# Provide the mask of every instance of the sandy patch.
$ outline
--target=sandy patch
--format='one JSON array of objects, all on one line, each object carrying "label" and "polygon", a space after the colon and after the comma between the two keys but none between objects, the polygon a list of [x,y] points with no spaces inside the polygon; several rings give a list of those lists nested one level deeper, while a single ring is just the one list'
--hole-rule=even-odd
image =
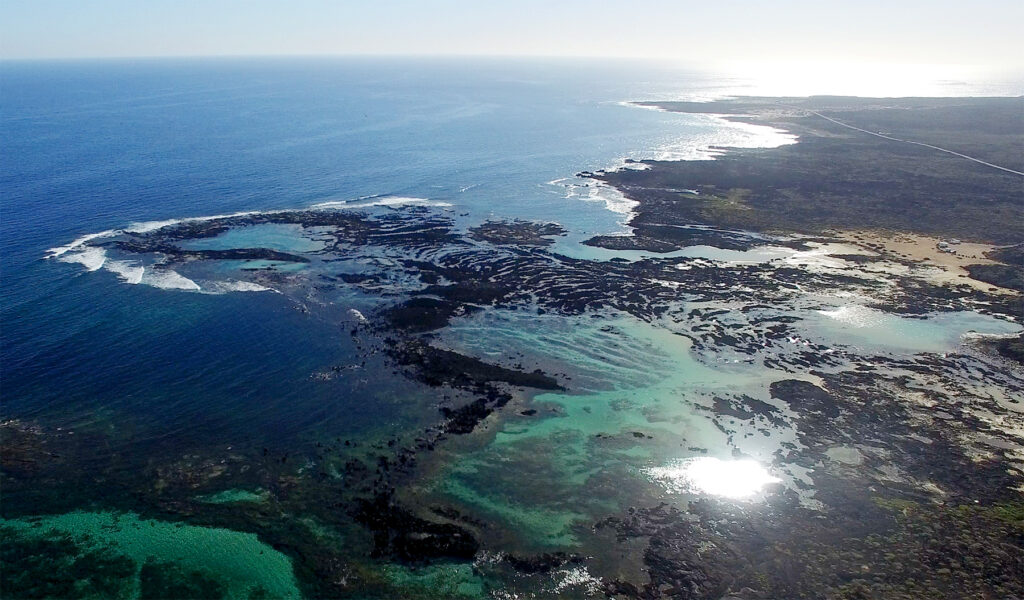
[{"label": "sandy patch", "polygon": [[938,284],[955,285],[968,285],[977,290],[991,293],[1014,294],[1018,292],[974,279],[970,277],[966,267],[973,264],[996,264],[996,262],[985,257],[985,253],[998,248],[994,245],[977,243],[963,242],[949,246],[954,252],[945,252],[939,249],[938,243],[950,240],[912,233],[881,231],[854,231],[834,231],[829,233],[837,238],[866,250],[876,252],[884,257],[912,263],[925,269],[918,269],[924,277]]}]

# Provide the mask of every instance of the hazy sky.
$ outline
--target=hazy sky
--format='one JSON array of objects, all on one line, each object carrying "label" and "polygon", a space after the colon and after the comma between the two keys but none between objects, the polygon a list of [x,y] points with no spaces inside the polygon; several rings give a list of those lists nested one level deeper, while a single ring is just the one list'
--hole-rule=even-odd
[{"label": "hazy sky", "polygon": [[377,0],[366,2],[314,0],[3,0],[0,4],[0,58],[101,57],[307,54],[418,54],[535,55],[654,57],[699,62],[714,60],[834,60],[864,62],[947,63],[1001,66],[1024,64],[1023,44],[1024,0],[859,0],[855,1],[649,0],[619,1],[545,0],[494,1],[482,0]]}]

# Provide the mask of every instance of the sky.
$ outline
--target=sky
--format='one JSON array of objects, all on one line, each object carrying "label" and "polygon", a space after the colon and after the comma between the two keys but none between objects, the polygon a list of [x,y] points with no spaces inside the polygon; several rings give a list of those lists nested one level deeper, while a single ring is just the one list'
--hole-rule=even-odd
[{"label": "sky", "polygon": [[3,0],[0,4],[0,59],[184,56],[385,54],[390,55],[482,55],[647,57],[697,63],[712,61],[839,61],[865,63],[944,64],[1013,67],[1024,66],[1024,3],[1019,0],[856,0],[777,0],[773,2],[746,0],[633,0],[629,1],[581,0],[374,0],[369,2],[337,0]]}]

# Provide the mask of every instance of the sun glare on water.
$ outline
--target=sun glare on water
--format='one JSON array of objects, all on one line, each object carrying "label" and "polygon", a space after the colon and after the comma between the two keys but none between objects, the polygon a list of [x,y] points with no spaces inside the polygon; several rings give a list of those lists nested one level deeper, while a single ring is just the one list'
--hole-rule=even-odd
[{"label": "sun glare on water", "polygon": [[753,460],[726,460],[710,457],[698,457],[682,460],[669,466],[648,468],[644,471],[651,479],[663,484],[669,491],[677,493],[683,492],[702,493],[729,498],[739,499],[751,497],[768,485],[782,481],[771,475],[765,467]]},{"label": "sun glare on water", "polygon": [[1013,95],[1019,90],[1020,74],[1003,71],[999,69],[965,65],[907,64],[891,63],[865,63],[803,60],[770,62],[734,61],[720,64],[718,68],[732,77],[736,88],[726,91],[727,95],[780,96],[841,95],[869,97],[996,95]]}]

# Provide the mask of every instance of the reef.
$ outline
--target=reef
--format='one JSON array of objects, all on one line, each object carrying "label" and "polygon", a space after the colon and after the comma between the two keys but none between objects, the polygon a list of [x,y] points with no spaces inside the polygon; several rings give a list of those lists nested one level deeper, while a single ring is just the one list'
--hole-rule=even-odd
[{"label": "reef", "polygon": [[1024,365],[1024,333],[1018,336],[985,341],[983,345],[993,349],[1000,355],[1014,362]]},{"label": "reef", "polygon": [[424,520],[395,505],[387,495],[381,494],[370,499],[361,501],[354,514],[355,519],[364,524],[374,533],[374,556],[389,555],[399,560],[409,562],[419,562],[440,558],[472,559],[479,549],[479,544],[468,531],[450,523],[437,523]]},{"label": "reef", "polygon": [[562,226],[556,223],[539,223],[527,221],[517,220],[515,221],[487,221],[477,226],[470,228],[469,235],[471,239],[497,245],[540,246],[548,246],[554,243],[553,237],[566,235],[566,231]]},{"label": "reef", "polygon": [[[381,422],[360,438],[326,434],[178,443],[171,434],[141,439],[90,423],[74,428],[13,419],[0,424],[0,511],[7,520],[94,506],[177,523],[248,532],[289,558],[303,595],[314,597],[565,597],[754,599],[759,598],[1008,598],[1024,596],[1021,491],[1024,482],[1019,335],[955,342],[895,339],[891,353],[858,339],[859,319],[922,320],[960,311],[982,312],[1003,324],[1020,320],[1021,295],[936,276],[936,268],[839,237],[830,228],[896,228],[1005,244],[1020,242],[1019,179],[921,147],[856,133],[819,115],[888,131],[938,145],[949,143],[979,105],[995,115],[1020,109],[1020,102],[818,99],[658,104],[668,110],[726,112],[800,133],[801,144],[769,150],[739,150],[703,163],[649,163],[650,169],[582,174],[612,184],[639,203],[630,235],[592,237],[590,246],[655,253],[600,261],[566,256],[553,241],[567,232],[557,224],[490,220],[461,231],[450,213],[423,207],[247,213],[123,231],[94,242],[118,258],[181,271],[203,286],[216,261],[257,260],[285,264],[231,272],[237,280],[276,290],[303,318],[321,319],[354,351],[342,364],[319,365],[309,379],[339,397],[332,420],[359,419],[379,401],[403,404],[405,421]],[[129,565],[144,596],[221,597],[226,588],[208,573],[155,559],[137,566],[79,547],[69,556],[60,539],[20,540],[4,547],[4,595],[119,595]],[[757,454],[780,478],[752,501],[666,487],[643,475],[648,467],[679,457],[749,458]],[[497,315],[512,322],[552,318],[565,325],[557,352],[581,355],[590,366],[543,355],[541,335],[512,346],[457,331]],[[306,252],[253,247],[190,251],[187,243],[258,225],[295,225],[295,235],[323,243]],[[705,372],[759,369],[757,383],[708,389],[680,384],[684,356]],[[967,269],[972,278],[1012,289],[1019,275],[1021,246],[1006,246],[988,255],[999,264]],[[1005,143],[1003,130],[980,129],[964,150],[1012,168],[1015,157],[981,142]],[[678,355],[630,339],[622,324],[664,334]],[[16,575],[40,572],[43,564],[57,564],[62,574],[95,573],[78,584]],[[624,372],[622,389],[610,389],[603,370]],[[402,384],[372,396],[383,378]],[[683,257],[671,251],[711,247]],[[528,508],[508,508],[526,497]]]}]

